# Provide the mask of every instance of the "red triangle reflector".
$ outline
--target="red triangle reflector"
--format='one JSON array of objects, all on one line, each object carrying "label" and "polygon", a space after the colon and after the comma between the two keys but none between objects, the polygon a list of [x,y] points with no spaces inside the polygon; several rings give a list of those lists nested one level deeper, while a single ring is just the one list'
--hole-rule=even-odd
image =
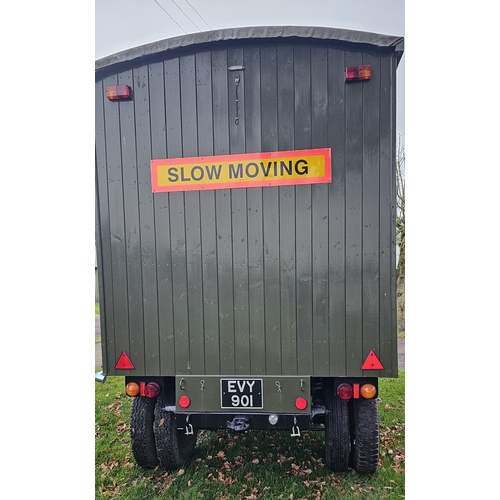
[{"label": "red triangle reflector", "polygon": [[385,368],[384,367],[373,350],[371,350],[361,368],[363,370],[382,370]]},{"label": "red triangle reflector", "polygon": [[135,368],[129,357],[125,351],[123,351],[120,356],[116,364],[115,365],[115,369],[135,369]]}]

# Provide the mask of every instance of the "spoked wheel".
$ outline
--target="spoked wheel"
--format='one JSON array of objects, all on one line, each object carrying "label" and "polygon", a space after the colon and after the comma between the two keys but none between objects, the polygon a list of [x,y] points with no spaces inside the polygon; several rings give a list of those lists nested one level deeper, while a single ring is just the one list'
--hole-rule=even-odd
[{"label": "spoked wheel", "polygon": [[197,434],[197,430],[193,430],[193,434],[186,434],[186,429],[177,423],[176,415],[172,408],[175,404],[175,390],[173,386],[168,386],[158,397],[156,402],[154,428],[154,434],[156,446],[156,450],[161,467],[168,469],[177,469],[192,458],[195,449]]},{"label": "spoked wheel", "polygon": [[153,427],[156,398],[151,398],[140,396],[134,397],[131,411],[130,430],[131,443],[133,455],[138,465],[145,468],[152,468],[158,465],[159,461],[157,455]]},{"label": "spoked wheel", "polygon": [[325,418],[325,450],[326,466],[331,470],[335,472],[343,472],[348,469],[350,448],[349,421],[349,415],[348,402],[339,398],[333,391],[333,385],[328,384],[325,388],[325,401],[327,412]]},{"label": "spoked wheel", "polygon": [[351,400],[352,430],[352,444],[351,465],[359,474],[371,474],[375,472],[378,467],[380,438],[378,405],[376,400],[359,398],[361,399]]}]

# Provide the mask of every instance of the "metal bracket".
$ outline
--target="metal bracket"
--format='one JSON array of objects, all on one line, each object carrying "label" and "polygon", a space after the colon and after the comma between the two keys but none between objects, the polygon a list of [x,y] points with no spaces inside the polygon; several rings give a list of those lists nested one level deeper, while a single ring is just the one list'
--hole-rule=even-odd
[{"label": "metal bracket", "polygon": [[294,417],[294,424],[292,427],[292,432],[291,437],[300,437],[300,430],[297,424],[297,421],[295,415]]},{"label": "metal bracket", "polygon": [[311,411],[310,417],[311,421],[313,420],[315,416],[320,415],[326,415],[326,408],[323,406],[318,405],[316,406],[312,406]]},{"label": "metal bracket", "polygon": [[186,418],[186,424],[185,431],[185,435],[193,435],[193,429],[192,424],[189,423],[189,415],[187,415]]},{"label": "metal bracket", "polygon": [[[235,86],[236,90],[235,103],[236,109],[235,124],[238,125],[239,123],[239,109],[238,105],[239,101],[238,92],[238,88],[240,81],[240,76],[238,72],[235,77]],[[246,68],[242,65],[234,65],[236,66],[231,66],[227,69],[230,71],[242,71]]]},{"label": "metal bracket", "polygon": [[106,380],[106,378],[107,376],[101,371],[102,372],[95,373],[95,381],[104,384]]}]

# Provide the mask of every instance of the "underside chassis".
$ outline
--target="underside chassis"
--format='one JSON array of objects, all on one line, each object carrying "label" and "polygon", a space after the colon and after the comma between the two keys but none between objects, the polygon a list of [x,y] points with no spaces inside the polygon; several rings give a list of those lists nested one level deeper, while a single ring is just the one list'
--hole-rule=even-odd
[{"label": "underside chassis", "polygon": [[[142,382],[156,382],[160,388],[159,396],[152,398],[139,395],[134,397],[131,414],[131,431],[132,450],[137,463],[146,468],[159,466],[166,469],[177,469],[193,457],[198,430],[214,430],[225,429],[231,432],[246,432],[250,430],[281,430],[290,431],[291,436],[300,436],[302,432],[316,430],[325,432],[325,462],[330,471],[341,472],[353,467],[358,473],[369,474],[375,472],[379,457],[379,421],[377,400],[360,398],[344,400],[337,395],[339,384],[356,379],[311,378],[307,380],[308,408],[301,411],[276,412],[263,409],[259,411],[194,411],[196,408],[182,409],[178,407],[178,399],[184,385],[173,377],[141,377]],[[126,384],[136,379],[132,377],[126,377]],[[369,379],[376,383],[378,379]]]}]

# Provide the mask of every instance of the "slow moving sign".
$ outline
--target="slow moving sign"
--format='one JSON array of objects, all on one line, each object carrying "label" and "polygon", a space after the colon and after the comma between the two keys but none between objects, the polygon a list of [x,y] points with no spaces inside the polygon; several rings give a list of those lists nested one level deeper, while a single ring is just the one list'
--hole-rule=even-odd
[{"label": "slow moving sign", "polygon": [[152,188],[153,192],[162,192],[274,186],[301,184],[327,183],[331,181],[331,150],[327,148],[318,149],[227,155],[190,158],[160,159],[151,160]]}]

